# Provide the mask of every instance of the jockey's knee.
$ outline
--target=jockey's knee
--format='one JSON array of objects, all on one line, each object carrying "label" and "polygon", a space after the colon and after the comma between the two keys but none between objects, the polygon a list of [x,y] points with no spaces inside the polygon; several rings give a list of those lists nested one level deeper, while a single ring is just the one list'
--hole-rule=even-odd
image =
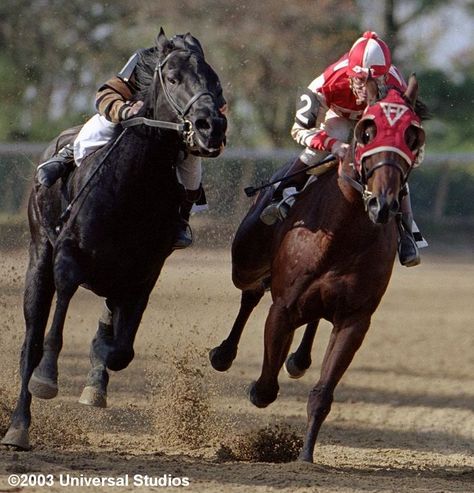
[{"label": "jockey's knee", "polygon": [[108,120],[103,116],[96,114],[85,123],[74,141],[74,154],[77,166],[79,166],[84,159],[94,151],[102,147],[113,139],[117,134],[119,128],[117,124]]}]

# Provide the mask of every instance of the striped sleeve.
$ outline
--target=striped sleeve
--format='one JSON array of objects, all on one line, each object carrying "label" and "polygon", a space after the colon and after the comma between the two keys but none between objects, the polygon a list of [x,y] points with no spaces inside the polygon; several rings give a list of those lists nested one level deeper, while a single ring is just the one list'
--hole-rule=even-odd
[{"label": "striped sleeve", "polygon": [[108,120],[115,123],[120,122],[123,118],[123,113],[129,106],[128,101],[132,98],[133,92],[133,86],[118,77],[115,76],[100,87],[96,95],[96,101],[95,103],[97,111]]},{"label": "striped sleeve", "polygon": [[296,142],[301,145],[318,150],[331,150],[332,146],[336,140],[328,135],[326,131],[320,128],[307,129],[295,122],[291,130],[291,135]]},{"label": "striped sleeve", "polygon": [[[311,147],[317,149],[326,149],[323,144],[327,143],[328,136],[321,126],[326,114],[328,110],[326,99],[320,89],[324,82],[324,76],[322,75],[312,81],[308,87],[308,90],[312,92],[317,100],[317,104],[312,103],[316,113],[312,118],[313,126],[310,128],[304,125],[300,118],[295,118],[295,122],[291,130],[291,136],[297,143],[306,147]],[[301,109],[296,112],[301,112]]]}]

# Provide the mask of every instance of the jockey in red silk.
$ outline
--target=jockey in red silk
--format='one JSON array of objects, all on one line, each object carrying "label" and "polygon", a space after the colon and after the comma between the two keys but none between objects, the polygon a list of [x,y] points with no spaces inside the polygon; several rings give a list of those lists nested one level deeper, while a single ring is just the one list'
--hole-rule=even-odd
[{"label": "jockey in red silk", "polygon": [[[406,82],[398,70],[391,62],[391,53],[386,43],[374,32],[367,31],[356,41],[349,52],[345,54],[311,82],[299,97],[294,124],[291,130],[291,135],[297,143],[303,145],[305,149],[286,173],[292,174],[318,162],[330,153],[342,159],[346,156],[353,129],[361,117],[367,105],[366,80],[369,74],[376,80],[380,97],[384,97],[389,87],[399,88],[403,92],[406,88]],[[285,217],[294,200],[288,199],[292,192],[296,192],[304,186],[308,177],[302,172],[294,178],[281,182],[274,192],[274,200],[263,212],[261,216],[263,222],[270,224]],[[403,265],[410,266],[417,265],[420,261],[417,245],[412,233],[412,214],[409,195],[407,186],[407,193],[404,197],[401,205],[404,227],[400,237],[400,260]]]}]

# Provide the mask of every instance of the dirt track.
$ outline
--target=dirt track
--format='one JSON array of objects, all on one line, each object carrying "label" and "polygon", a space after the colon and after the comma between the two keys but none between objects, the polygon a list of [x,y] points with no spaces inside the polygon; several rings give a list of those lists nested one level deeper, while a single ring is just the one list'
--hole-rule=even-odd
[{"label": "dirt track", "polygon": [[[0,491],[21,491],[7,484],[8,474],[54,474],[54,487],[27,487],[23,491],[129,491],[137,489],[133,476],[190,478],[186,491],[235,492],[429,492],[474,491],[474,310],[473,306],[474,268],[471,256],[465,254],[443,258],[426,254],[422,265],[414,269],[395,268],[394,276],[364,343],[337,390],[334,406],[321,432],[314,465],[297,463],[278,464],[222,461],[222,445],[233,447],[241,434],[272,424],[287,423],[302,436],[305,423],[306,396],[316,378],[329,333],[329,324],[323,324],[316,338],[312,369],[299,381],[291,381],[282,373],[280,398],[266,410],[255,409],[245,397],[245,388],[259,373],[262,357],[263,324],[269,304],[268,294],[251,318],[240,346],[240,352],[232,369],[223,375],[213,371],[207,362],[207,350],[224,339],[238,308],[239,294],[231,284],[228,253],[193,250],[176,253],[167,264],[143,320],[136,342],[136,358],[129,368],[110,377],[108,409],[88,409],[76,403],[88,369],[88,348],[102,303],[87,292],[81,290],[74,299],[68,317],[60,366],[60,395],[54,401],[33,401],[32,452],[17,452],[4,448],[0,449]],[[4,433],[18,387],[17,358],[23,335],[21,295],[26,258],[24,253],[0,256],[0,338],[2,350],[0,385],[0,432]],[[77,477],[109,477],[116,481],[129,475],[129,487],[69,487],[59,484],[60,474]],[[140,491],[160,491],[166,488],[144,486]]]}]

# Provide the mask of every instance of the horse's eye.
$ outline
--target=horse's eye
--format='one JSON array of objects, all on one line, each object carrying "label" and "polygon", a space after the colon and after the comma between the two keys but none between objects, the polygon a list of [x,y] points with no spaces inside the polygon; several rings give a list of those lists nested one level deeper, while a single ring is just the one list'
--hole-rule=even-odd
[{"label": "horse's eye", "polygon": [[375,124],[371,121],[367,121],[359,128],[356,137],[359,143],[366,145],[375,138],[377,131]]},{"label": "horse's eye", "polygon": [[176,78],[170,76],[166,78],[168,79],[167,80],[169,84],[174,85],[178,82],[177,81]]}]

